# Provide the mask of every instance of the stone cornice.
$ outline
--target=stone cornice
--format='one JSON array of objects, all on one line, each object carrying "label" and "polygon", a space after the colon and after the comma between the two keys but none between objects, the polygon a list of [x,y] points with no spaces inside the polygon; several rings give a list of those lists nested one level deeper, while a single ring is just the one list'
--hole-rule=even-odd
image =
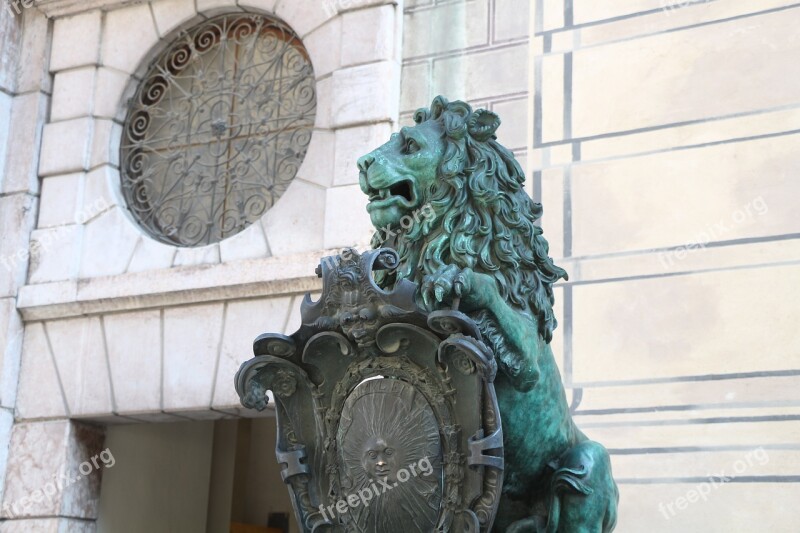
[{"label": "stone cornice", "polygon": [[72,15],[97,9],[104,9],[120,7],[124,5],[143,3],[145,0],[35,0],[33,4],[49,18],[53,18]]},{"label": "stone cornice", "polygon": [[192,266],[125,274],[114,276],[27,285],[20,290],[16,306],[26,322],[177,306],[218,301],[297,294],[321,290],[322,283],[314,273],[322,257],[337,254],[341,250],[330,250],[290,256],[248,260],[222,264]]}]

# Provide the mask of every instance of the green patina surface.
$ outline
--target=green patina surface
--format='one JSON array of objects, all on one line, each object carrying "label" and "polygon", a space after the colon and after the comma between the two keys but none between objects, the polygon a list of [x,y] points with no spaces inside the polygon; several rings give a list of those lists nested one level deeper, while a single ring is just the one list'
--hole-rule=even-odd
[{"label": "green patina surface", "polygon": [[615,527],[618,493],[606,448],[588,439],[573,423],[557,365],[549,344],[557,324],[553,311],[553,284],[568,275],[549,258],[548,244],[536,222],[542,215],[542,206],[534,202],[523,189],[524,174],[513,154],[498,143],[495,136],[501,120],[491,111],[473,109],[463,102],[449,102],[441,96],[415,114],[415,127],[405,127],[385,144],[359,160],[361,190],[369,196],[368,210],[376,230],[373,246],[394,248],[400,255],[400,267],[391,274],[379,274],[377,281],[386,287],[406,278],[420,285],[419,302],[429,310],[451,307],[455,301],[474,319],[494,351],[501,371],[495,384],[502,417],[506,463],[503,493],[494,531],[609,532]]}]

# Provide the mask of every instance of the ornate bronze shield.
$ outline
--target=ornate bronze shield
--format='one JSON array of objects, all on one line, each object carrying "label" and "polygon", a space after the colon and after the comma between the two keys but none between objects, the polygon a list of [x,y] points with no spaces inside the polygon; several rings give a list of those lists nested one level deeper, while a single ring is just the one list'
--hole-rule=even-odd
[{"label": "ornate bronze shield", "polygon": [[267,407],[267,390],[273,390],[278,428],[277,457],[292,498],[297,518],[304,532],[408,533],[413,532],[490,532],[499,499],[503,475],[502,429],[493,383],[497,367],[492,352],[483,344],[472,320],[456,310],[425,314],[415,303],[416,285],[402,280],[391,290],[383,290],[374,281],[373,270],[393,270],[398,259],[394,250],[382,249],[360,254],[352,250],[323,260],[317,273],[323,278],[323,294],[316,303],[307,295],[302,305],[302,327],[291,336],[269,333],[255,339],[254,358],[243,364],[236,377],[236,387],[244,406],[261,410]]}]

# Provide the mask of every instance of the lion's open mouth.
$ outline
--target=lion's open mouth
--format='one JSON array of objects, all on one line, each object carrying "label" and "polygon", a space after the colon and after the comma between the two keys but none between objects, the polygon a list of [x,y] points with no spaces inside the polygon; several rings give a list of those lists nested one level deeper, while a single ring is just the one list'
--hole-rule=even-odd
[{"label": "lion's open mouth", "polygon": [[394,199],[402,199],[409,205],[414,205],[415,196],[414,189],[410,180],[402,180],[386,188],[380,189],[369,188],[368,195],[370,202],[377,202]]}]

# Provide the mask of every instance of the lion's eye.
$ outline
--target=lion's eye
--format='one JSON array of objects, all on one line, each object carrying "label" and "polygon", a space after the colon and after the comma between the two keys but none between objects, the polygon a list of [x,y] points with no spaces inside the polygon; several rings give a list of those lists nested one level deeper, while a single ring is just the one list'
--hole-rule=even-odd
[{"label": "lion's eye", "polygon": [[409,137],[406,141],[405,148],[405,153],[410,154],[417,152],[420,148],[418,143],[413,139]]}]

